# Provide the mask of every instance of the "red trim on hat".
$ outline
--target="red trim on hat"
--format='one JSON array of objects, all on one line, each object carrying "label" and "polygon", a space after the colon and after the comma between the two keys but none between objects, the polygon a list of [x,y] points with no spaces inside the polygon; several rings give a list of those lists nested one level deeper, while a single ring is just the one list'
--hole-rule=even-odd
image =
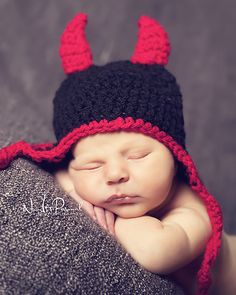
[{"label": "red trim on hat", "polygon": [[198,193],[199,196],[205,204],[212,226],[212,234],[208,241],[200,268],[197,275],[198,285],[197,295],[206,295],[212,281],[210,272],[210,268],[219,253],[221,245],[221,236],[223,228],[223,217],[220,205],[218,203],[215,199],[207,190],[201,181],[194,163],[189,154],[170,136],[156,126],[152,126],[151,122],[145,122],[141,119],[137,119],[136,121],[131,117],[124,118],[118,117],[117,119],[110,121],[104,119],[99,122],[95,121],[90,122],[88,125],[85,124],[75,129],[64,137],[55,147],[53,143],[35,144],[30,144],[24,141],[20,141],[3,148],[0,151],[0,169],[5,169],[13,159],[19,156],[24,156],[30,158],[36,162],[41,162],[45,160],[49,162],[59,162],[65,157],[67,153],[78,140],[93,134],[120,131],[130,131],[144,134],[150,136],[159,141],[169,148],[178,160],[183,163],[187,171],[189,179],[189,184],[194,191]]}]

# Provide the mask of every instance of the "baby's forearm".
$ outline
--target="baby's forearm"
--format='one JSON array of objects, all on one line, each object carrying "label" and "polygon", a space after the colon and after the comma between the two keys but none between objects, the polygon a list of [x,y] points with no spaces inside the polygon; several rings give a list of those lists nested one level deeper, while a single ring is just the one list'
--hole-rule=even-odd
[{"label": "baby's forearm", "polygon": [[149,254],[148,247],[149,244],[151,244],[151,240],[158,232],[162,230],[163,226],[159,220],[149,216],[144,216],[132,218],[127,218],[127,219],[117,216],[115,223],[115,235],[124,248],[130,253],[132,257],[144,267],[146,268]]},{"label": "baby's forearm", "polygon": [[176,226],[168,225],[163,225],[161,221],[151,216],[141,216],[141,217],[125,219],[118,216],[115,223],[115,232],[117,237],[120,242],[136,261],[138,261],[143,267],[152,272],[162,274],[167,274],[172,272],[189,262],[190,258],[188,238],[182,228],[177,225]]}]

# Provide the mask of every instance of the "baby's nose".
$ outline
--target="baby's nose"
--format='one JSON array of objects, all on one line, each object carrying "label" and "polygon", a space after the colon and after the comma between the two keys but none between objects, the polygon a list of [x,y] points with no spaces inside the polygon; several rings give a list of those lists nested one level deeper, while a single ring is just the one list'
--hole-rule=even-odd
[{"label": "baby's nose", "polygon": [[120,177],[112,177],[112,178],[110,177],[107,181],[108,184],[116,183],[120,183],[128,181],[129,177],[128,179],[128,176],[124,176]]},{"label": "baby's nose", "polygon": [[129,180],[129,175],[128,171],[124,168],[120,167],[113,168],[111,167],[107,173],[106,177],[107,181],[108,184],[115,183],[125,182]]}]

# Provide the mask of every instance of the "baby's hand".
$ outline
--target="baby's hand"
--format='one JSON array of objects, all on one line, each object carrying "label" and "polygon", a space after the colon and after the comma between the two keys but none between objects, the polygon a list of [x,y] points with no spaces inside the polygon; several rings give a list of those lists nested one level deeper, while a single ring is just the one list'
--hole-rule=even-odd
[{"label": "baby's hand", "polygon": [[74,189],[69,192],[68,192],[70,196],[80,203],[81,203],[81,205],[88,214],[99,224],[112,235],[115,235],[114,224],[116,215],[112,212],[102,207],[96,206],[89,202],[81,198]]},{"label": "baby's hand", "polygon": [[81,204],[81,205],[90,216],[99,224],[107,230],[112,234],[115,235],[114,224],[116,215],[110,211],[105,209],[101,207],[95,206],[89,202],[81,198],[77,193],[74,188],[73,182],[71,180],[68,174],[68,171],[64,169],[65,170],[60,170],[55,173],[54,175],[60,186],[75,200]]},{"label": "baby's hand", "polygon": [[94,216],[93,218],[102,226],[109,232],[113,235],[115,235],[115,231],[114,227],[115,221],[115,214],[112,212],[108,210],[101,207],[95,206],[91,204],[93,206],[94,212]]}]

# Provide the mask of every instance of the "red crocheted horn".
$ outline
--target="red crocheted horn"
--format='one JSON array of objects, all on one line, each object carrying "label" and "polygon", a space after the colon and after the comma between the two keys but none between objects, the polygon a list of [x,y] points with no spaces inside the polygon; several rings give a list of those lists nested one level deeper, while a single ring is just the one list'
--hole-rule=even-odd
[{"label": "red crocheted horn", "polygon": [[68,74],[72,73],[76,71],[81,71],[86,69],[93,65],[92,55],[89,43],[87,42],[85,34],[85,28],[87,21],[87,15],[83,13],[79,13],[68,23],[61,37],[61,45],[59,49],[59,54],[61,58],[63,67],[65,73]]},{"label": "red crocheted horn", "polygon": [[168,63],[168,59],[171,49],[170,43],[166,32],[162,26],[155,20],[147,16],[144,15],[139,18],[138,23],[139,30],[138,35],[138,39],[134,53],[130,60],[132,63],[151,64],[156,64],[165,65]]}]

